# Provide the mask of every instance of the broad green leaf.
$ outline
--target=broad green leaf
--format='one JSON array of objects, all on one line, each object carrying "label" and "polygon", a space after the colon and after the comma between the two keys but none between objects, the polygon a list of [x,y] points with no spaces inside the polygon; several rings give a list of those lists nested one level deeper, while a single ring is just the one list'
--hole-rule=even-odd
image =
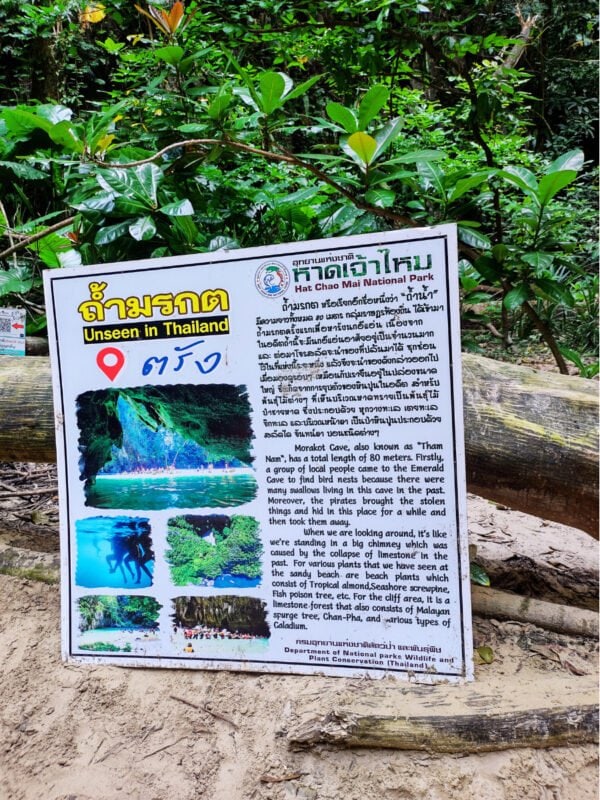
[{"label": "broad green leaf", "polygon": [[445,199],[446,195],[443,178],[443,173],[440,167],[436,163],[425,161],[419,161],[417,164],[417,170],[420,177],[422,186],[425,190],[434,189],[441,199]]},{"label": "broad green leaf", "polygon": [[157,203],[157,188],[163,177],[162,172],[159,167],[154,164],[144,164],[131,169],[123,169],[113,168],[105,170],[98,174],[97,179],[101,186],[107,190],[111,190],[124,199],[135,201],[148,208],[155,208]]},{"label": "broad green leaf", "polygon": [[144,216],[139,218],[129,226],[128,230],[131,237],[137,241],[146,241],[152,238],[156,233],[156,227],[152,218],[148,216]]},{"label": "broad green leaf", "polygon": [[377,142],[373,137],[363,132],[359,131],[348,137],[347,143],[351,150],[357,155],[360,160],[361,164],[367,167],[371,162],[377,149]]},{"label": "broad green leaf", "polygon": [[421,150],[417,151],[412,151],[396,157],[387,162],[389,165],[398,164],[416,163],[421,162],[435,161],[445,158],[446,154],[441,151],[433,150]]},{"label": "broad green leaf", "polygon": [[37,129],[41,129],[49,133],[54,123],[48,121],[29,111],[11,108],[7,108],[2,111],[2,117],[5,121],[9,132],[17,136],[25,136]]},{"label": "broad green leaf", "polygon": [[338,124],[349,134],[355,133],[358,129],[358,121],[353,110],[342,105],[336,102],[331,102],[327,104],[326,109],[328,115],[332,120]]},{"label": "broad green leaf", "polygon": [[61,268],[65,268],[82,267],[82,261],[81,254],[75,249],[72,248],[64,252],[59,252],[57,255],[58,260]]},{"label": "broad green leaf", "polygon": [[192,203],[187,199],[181,199],[161,207],[159,210],[167,216],[178,217],[190,216],[194,214],[194,209]]},{"label": "broad green leaf", "polygon": [[504,306],[509,310],[514,310],[519,308],[532,296],[529,287],[525,284],[519,284],[510,290],[505,296],[503,302]]},{"label": "broad green leaf", "polygon": [[517,166],[510,166],[503,170],[500,170],[497,174],[501,177],[524,191],[528,195],[533,197],[537,191],[538,185],[535,175],[529,170],[523,167]]},{"label": "broad green leaf", "polygon": [[231,104],[233,97],[232,92],[224,92],[218,94],[209,105],[206,109],[207,113],[212,119],[216,120],[220,119],[225,111]]},{"label": "broad green leaf", "polygon": [[503,244],[497,244],[492,247],[491,251],[494,258],[498,263],[502,264],[506,259],[509,254],[509,250],[507,246]]},{"label": "broad green leaf", "polygon": [[358,116],[359,130],[365,130],[369,123],[379,112],[387,102],[389,97],[389,89],[382,85],[375,85],[369,89],[360,102],[358,112]]},{"label": "broad green leaf", "polygon": [[491,175],[494,174],[495,170],[485,170],[477,172],[470,176],[470,177],[458,180],[449,195],[448,202],[451,203],[458,199],[473,188],[479,186],[483,183],[488,180]]},{"label": "broad green leaf", "polygon": [[466,244],[481,250],[486,250],[490,248],[491,244],[489,237],[482,233],[469,227],[463,227],[459,222],[458,227],[458,236],[460,240]]},{"label": "broad green leaf", "polygon": [[286,83],[284,78],[281,73],[275,72],[264,72],[259,77],[261,109],[267,115],[271,113],[282,105],[282,100],[286,87]]},{"label": "broad green leaf", "polygon": [[392,120],[374,134],[374,137],[377,143],[377,147],[372,160],[379,158],[398,137],[401,131],[403,125],[403,121],[401,118],[397,118]]},{"label": "broad green leaf", "polygon": [[29,276],[22,276],[21,271],[9,270],[0,270],[0,297],[12,293],[26,293],[31,290],[33,282],[33,278]]},{"label": "broad green leaf", "polygon": [[191,216],[177,216],[172,218],[172,223],[174,228],[181,236],[184,241],[189,245],[193,245],[197,244],[199,237],[199,232]]},{"label": "broad green leaf", "polygon": [[167,63],[172,66],[177,66],[181,61],[185,52],[182,47],[175,45],[168,45],[170,46],[161,47],[154,51],[154,55],[159,59]]},{"label": "broad green leaf", "polygon": [[529,252],[521,255],[521,260],[538,270],[541,269],[548,269],[552,266],[554,259],[553,255],[541,252]]},{"label": "broad green leaf", "polygon": [[128,232],[129,222],[122,222],[117,224],[101,228],[97,232],[94,241],[96,245],[105,245],[110,244],[125,235]]},{"label": "broad green leaf", "polygon": [[239,248],[239,244],[237,240],[227,236],[217,236],[210,240],[208,244],[208,251],[212,252],[220,250],[230,250]]},{"label": "broad green leaf", "polygon": [[294,99],[302,95],[308,91],[322,76],[320,75],[315,75],[300,84],[290,91],[285,95],[285,101],[289,100]]},{"label": "broad green leaf", "polygon": [[384,208],[392,207],[394,203],[396,195],[392,190],[375,188],[369,190],[365,195],[366,202],[374,206]]},{"label": "broad green leaf", "polygon": [[573,363],[582,371],[585,369],[585,365],[579,353],[573,350],[559,344],[559,350],[565,358]]},{"label": "broad green leaf", "polygon": [[498,263],[489,255],[483,255],[476,260],[474,266],[476,270],[484,279],[493,284],[500,280],[502,276],[502,271]]},{"label": "broad green leaf", "polygon": [[37,116],[53,124],[57,124],[63,121],[70,121],[74,113],[68,107],[60,104],[42,104],[35,107],[35,112]]},{"label": "broad green leaf", "polygon": [[57,144],[72,152],[80,154],[84,152],[84,144],[80,139],[74,126],[70,122],[65,120],[52,126],[48,132],[52,140]]},{"label": "broad green leaf", "polygon": [[577,178],[578,173],[574,170],[565,170],[550,173],[544,176],[540,179],[537,195],[539,202],[542,207],[546,205],[555,195]]},{"label": "broad green leaf", "polygon": [[119,43],[115,41],[110,37],[108,37],[102,42],[97,42],[100,46],[104,48],[108,53],[113,54],[118,52],[125,47],[125,43]]},{"label": "broad green leaf", "polygon": [[584,153],[580,150],[572,150],[560,156],[552,162],[546,171],[546,174],[567,170],[574,170],[579,171],[582,169],[584,161]]},{"label": "broad green leaf", "polygon": [[47,173],[45,173],[32,167],[25,163],[12,161],[0,161],[0,168],[5,168],[10,170],[14,175],[22,180],[40,180],[48,177]]},{"label": "broad green leaf", "polygon": [[550,278],[541,278],[535,278],[534,289],[538,286],[540,290],[552,300],[566,306],[571,308],[575,305],[575,301],[569,289],[563,284]]}]

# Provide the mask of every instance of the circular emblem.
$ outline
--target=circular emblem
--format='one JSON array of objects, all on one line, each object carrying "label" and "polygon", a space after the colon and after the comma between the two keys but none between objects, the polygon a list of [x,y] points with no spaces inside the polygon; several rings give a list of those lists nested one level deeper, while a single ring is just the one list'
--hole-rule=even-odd
[{"label": "circular emblem", "polygon": [[269,261],[262,264],[258,269],[255,276],[255,284],[260,294],[265,297],[274,298],[282,296],[287,290],[290,284],[290,275],[286,266],[277,261]]}]

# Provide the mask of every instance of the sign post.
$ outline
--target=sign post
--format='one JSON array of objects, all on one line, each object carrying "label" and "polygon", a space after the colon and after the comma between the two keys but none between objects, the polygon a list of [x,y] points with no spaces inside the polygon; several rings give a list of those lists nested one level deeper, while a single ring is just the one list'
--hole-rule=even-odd
[{"label": "sign post", "polygon": [[391,674],[428,681],[472,679],[468,552],[466,530],[455,226],[448,225],[242,250],[45,272],[58,437],[63,568],[63,652],[65,659],[147,666],[380,676]]}]

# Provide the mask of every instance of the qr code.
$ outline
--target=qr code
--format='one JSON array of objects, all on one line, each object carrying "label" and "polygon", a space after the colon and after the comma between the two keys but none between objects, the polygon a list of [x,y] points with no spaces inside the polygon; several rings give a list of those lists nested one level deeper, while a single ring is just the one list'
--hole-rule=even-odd
[{"label": "qr code", "polygon": [[12,319],[4,317],[0,317],[0,333],[10,333],[12,328]]}]

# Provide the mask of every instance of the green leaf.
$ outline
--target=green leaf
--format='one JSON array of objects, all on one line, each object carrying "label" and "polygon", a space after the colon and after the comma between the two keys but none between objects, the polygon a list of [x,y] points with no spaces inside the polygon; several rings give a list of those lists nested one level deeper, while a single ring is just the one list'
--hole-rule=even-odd
[{"label": "green leaf", "polygon": [[84,152],[84,144],[80,139],[75,128],[71,122],[65,120],[52,126],[48,132],[52,140],[57,144],[72,152],[80,154]]},{"label": "green leaf", "polygon": [[156,233],[156,227],[152,218],[148,216],[144,216],[139,218],[129,226],[128,230],[131,237],[137,241],[146,241],[153,238]]},{"label": "green leaf", "polygon": [[502,274],[502,270],[499,264],[490,255],[482,255],[475,261],[474,266],[476,270],[484,279],[493,284],[501,280]]},{"label": "green leaf", "polygon": [[358,157],[362,165],[366,167],[370,164],[377,149],[377,142],[373,137],[363,132],[359,131],[348,137],[347,143],[349,147]]},{"label": "green leaf", "polygon": [[165,62],[172,66],[177,66],[181,61],[185,52],[182,47],[175,45],[168,45],[170,46],[161,47],[154,51],[156,58]]},{"label": "green leaf", "polygon": [[490,579],[485,570],[481,566],[474,562],[470,562],[470,578],[473,583],[484,586],[490,586]]},{"label": "green leaf", "polygon": [[54,124],[42,118],[32,112],[19,109],[7,108],[2,111],[2,117],[5,121],[8,129],[11,133],[18,137],[30,134],[33,130],[42,129],[48,133]]},{"label": "green leaf", "polygon": [[129,224],[128,222],[122,222],[117,224],[105,227],[98,230],[94,240],[95,244],[100,246],[110,244],[123,236],[128,232]]},{"label": "green leaf", "polygon": [[178,217],[190,216],[194,214],[194,209],[192,203],[187,199],[181,199],[161,207],[159,210],[167,216]]},{"label": "green leaf", "polygon": [[32,167],[25,163],[12,161],[0,161],[0,168],[5,168],[10,170],[14,175],[22,180],[40,180],[48,177],[47,173],[45,173]]},{"label": "green leaf", "polygon": [[490,248],[491,244],[489,237],[482,233],[469,227],[463,227],[459,222],[458,227],[458,236],[461,241],[466,244],[477,249],[486,250]]},{"label": "green leaf", "polygon": [[538,185],[535,175],[529,170],[523,167],[517,166],[510,166],[505,169],[498,172],[497,175],[523,191],[528,195],[532,197],[536,196]]},{"label": "green leaf", "polygon": [[289,100],[294,99],[306,93],[322,76],[320,75],[315,75],[300,84],[285,95],[285,101]]},{"label": "green leaf", "polygon": [[521,260],[538,270],[545,269],[551,269],[554,259],[553,255],[541,252],[531,252],[529,253],[525,253],[521,255]]},{"label": "green leaf", "polygon": [[403,120],[400,118],[396,118],[388,123],[382,128],[375,133],[374,137],[377,143],[377,148],[373,157],[373,160],[377,159],[381,154],[385,152],[388,148],[398,137],[403,126]]},{"label": "green leaf", "polygon": [[412,151],[396,157],[387,162],[389,165],[396,164],[402,164],[424,162],[439,160],[445,158],[446,154],[441,151],[427,149],[425,150]]},{"label": "green leaf", "polygon": [[551,278],[544,278],[540,277],[535,279],[534,288],[539,287],[540,290],[552,300],[566,306],[571,308],[575,306],[575,301],[571,293],[566,286]]},{"label": "green leaf", "polygon": [[336,102],[329,102],[326,107],[326,112],[331,119],[338,124],[349,134],[355,133],[358,129],[358,121],[353,110],[342,105]]},{"label": "green leaf", "polygon": [[30,291],[34,280],[31,276],[23,274],[23,271],[19,269],[11,269],[9,270],[0,270],[0,297],[12,293],[26,293]]},{"label": "green leaf", "polygon": [[282,105],[282,100],[286,87],[286,82],[284,76],[278,72],[263,72],[259,77],[261,109],[267,116]]},{"label": "green leaf", "polygon": [[476,651],[481,659],[484,663],[489,664],[494,661],[494,653],[491,647],[487,646],[481,646],[477,647]]},{"label": "green leaf", "polygon": [[388,208],[393,206],[396,197],[395,192],[387,189],[370,189],[365,195],[365,200],[371,205],[383,208]]},{"label": "green leaf", "polygon": [[503,244],[497,244],[492,247],[491,252],[495,260],[500,264],[504,262],[509,254],[509,250],[507,246]]},{"label": "green leaf", "polygon": [[230,92],[222,92],[217,95],[206,109],[207,113],[213,120],[217,120],[221,118],[226,110],[230,105],[234,95]]},{"label": "green leaf", "polygon": [[382,85],[375,85],[369,89],[360,102],[358,112],[358,118],[359,130],[364,131],[370,122],[379,112],[387,102],[389,97],[389,89]]},{"label": "green leaf", "polygon": [[558,171],[573,170],[579,171],[582,169],[584,161],[584,155],[582,151],[577,149],[578,150],[572,150],[560,156],[552,162],[546,171],[546,174],[550,174]]},{"label": "green leaf", "polygon": [[159,167],[154,164],[144,164],[131,169],[123,169],[113,168],[105,170],[98,174],[97,179],[101,186],[116,193],[119,200],[129,200],[136,204],[136,207],[155,208],[157,204],[157,189],[162,179],[163,175]]},{"label": "green leaf", "polygon": [[539,203],[543,207],[559,192],[577,178],[578,173],[574,170],[565,170],[553,172],[543,176],[540,180],[537,195]]},{"label": "green leaf", "polygon": [[483,183],[488,180],[490,176],[494,174],[495,170],[491,169],[489,170],[479,171],[467,178],[461,179],[457,181],[448,198],[448,202],[451,203],[458,199],[473,188],[479,186]]},{"label": "green leaf", "polygon": [[530,298],[531,294],[529,287],[525,284],[519,284],[510,290],[505,296],[503,302],[506,309],[513,310],[519,308]]},{"label": "green leaf", "polygon": [[440,199],[445,199],[446,195],[443,177],[443,173],[440,167],[436,163],[425,161],[419,161],[417,164],[417,170],[421,180],[422,187],[427,191],[431,189],[435,190]]}]

